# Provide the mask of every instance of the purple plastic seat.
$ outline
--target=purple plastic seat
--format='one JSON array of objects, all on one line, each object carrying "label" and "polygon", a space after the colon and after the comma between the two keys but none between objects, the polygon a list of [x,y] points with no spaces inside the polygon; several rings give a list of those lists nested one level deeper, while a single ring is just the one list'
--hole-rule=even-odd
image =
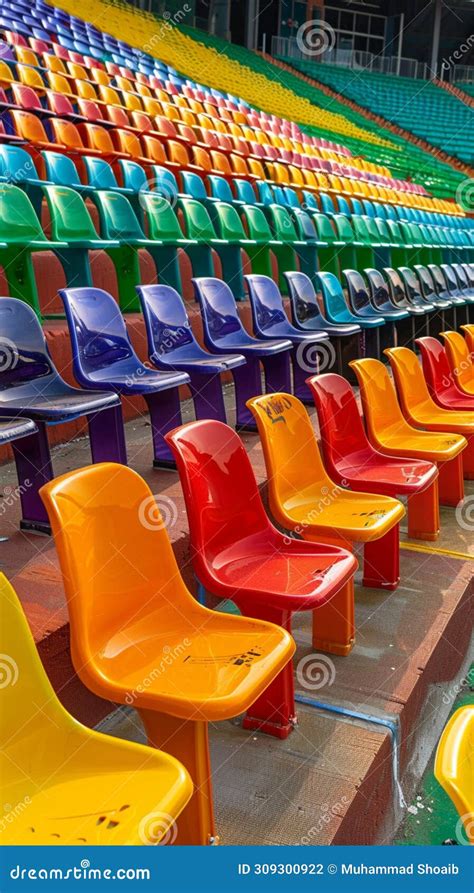
[{"label": "purple plastic seat", "polygon": [[217,356],[209,353],[200,346],[193,334],[183,300],[175,289],[166,285],[147,285],[137,287],[145,321],[148,343],[148,352],[151,362],[160,370],[186,371],[190,378],[189,386],[192,394],[197,419],[215,419],[226,422],[226,415],[221,383],[220,374],[245,365],[245,357],[238,353],[230,353]]},{"label": "purple plastic seat", "polygon": [[127,463],[120,401],[117,395],[103,392],[95,394],[70,386],[62,379],[50,358],[41,326],[33,309],[19,299],[1,297],[0,305],[0,414],[18,422],[20,418],[36,422],[36,429],[22,436],[21,446],[12,442],[20,485],[25,484],[21,493],[23,517],[21,524],[23,529],[49,533],[50,527],[47,515],[38,493],[40,487],[54,477],[46,430],[47,425],[70,421],[82,416],[87,416],[93,462],[110,461]]},{"label": "purple plastic seat", "polygon": [[89,389],[110,391],[127,396],[142,395],[147,403],[151,418],[155,467],[175,468],[175,462],[163,435],[181,423],[179,385],[189,384],[189,376],[183,371],[155,371],[144,365],[136,354],[130,341],[124,319],[115,300],[108,292],[95,288],[86,287],[59,290],[63,301],[71,339],[74,375],[82,386]]},{"label": "purple plastic seat", "polygon": [[233,372],[236,395],[237,427],[256,431],[256,423],[246,404],[247,400],[262,393],[261,363],[265,373],[265,388],[267,393],[285,391],[290,389],[290,378],[289,355],[292,345],[288,339],[271,339],[263,341],[250,336],[241,323],[233,293],[228,285],[222,280],[212,277],[201,277],[192,280],[196,298],[199,303],[203,322],[204,340],[206,347],[210,350],[221,355],[236,350],[246,358],[246,366]]},{"label": "purple plastic seat", "polygon": [[329,340],[327,332],[309,332],[298,329],[288,320],[278,286],[271,278],[258,274],[245,275],[249,291],[253,322],[253,328],[256,335],[264,340],[279,338],[288,339],[292,345],[291,353],[293,370],[293,393],[302,401],[308,403],[312,402],[309,390],[306,384],[306,380],[309,374],[314,374],[318,372],[318,345]]}]

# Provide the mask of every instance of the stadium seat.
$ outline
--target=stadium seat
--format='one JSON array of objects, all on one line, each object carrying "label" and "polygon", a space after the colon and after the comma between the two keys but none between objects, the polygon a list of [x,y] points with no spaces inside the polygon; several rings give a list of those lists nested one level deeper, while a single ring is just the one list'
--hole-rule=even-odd
[{"label": "stadium seat", "polygon": [[451,372],[446,349],[436,338],[425,337],[417,340],[416,344],[420,351],[424,376],[430,394],[435,403],[443,408],[461,411],[474,411],[474,396],[466,394],[458,388],[457,381]]},{"label": "stadium seat", "polygon": [[[183,486],[190,527],[194,569],[201,584],[213,595],[233,600],[245,615],[265,619],[291,630],[291,616],[294,611],[313,610],[313,648],[345,655],[352,649],[354,638],[353,599],[353,575],[357,565],[353,556],[338,547],[306,543],[286,537],[273,526],[266,515],[248,455],[238,435],[219,422],[209,420],[188,424],[170,434],[168,439],[174,451]],[[292,667],[289,663],[263,695],[250,707],[244,720],[245,729],[258,729],[280,738],[287,738],[296,722]],[[218,462],[209,461],[209,455],[220,457]]]},{"label": "stadium seat", "polygon": [[[79,723],[60,703],[42,665],[18,597],[4,575],[0,573],[0,590],[2,609],[0,648],[3,656],[7,655],[12,669],[13,684],[3,686],[0,723],[2,747],[2,790],[12,803],[25,803],[27,808],[18,811],[13,822],[6,822],[3,834],[4,845],[43,846],[60,845],[153,845],[165,841],[180,813],[190,799],[193,791],[191,779],[181,763],[164,752],[96,732]],[[159,824],[147,820],[150,814],[161,815]]]},{"label": "stadium seat", "polygon": [[430,431],[439,431],[463,435],[466,439],[468,444],[462,454],[464,473],[464,477],[468,479],[474,479],[474,417],[468,412],[438,407],[431,397],[422,370],[415,353],[404,347],[388,348],[385,352],[389,359],[401,407],[406,418],[414,427]]},{"label": "stadium seat", "polygon": [[331,373],[312,377],[308,383],[313,395],[318,415],[320,436],[325,464],[329,474],[337,484],[359,491],[373,492],[397,498],[406,497],[408,501],[408,534],[410,538],[432,541],[437,540],[439,529],[438,472],[434,463],[427,461],[386,456],[374,448],[367,437],[353,391],[347,381],[340,376]]},{"label": "stadium seat", "polygon": [[181,423],[181,416],[178,387],[189,382],[189,377],[184,371],[155,371],[142,364],[131,344],[123,317],[113,297],[102,289],[90,288],[67,288],[59,291],[65,308],[72,348],[74,375],[79,384],[86,389],[108,391],[127,396],[141,395],[146,401],[150,415],[154,450],[154,467],[175,467],[164,437],[166,432]]},{"label": "stadium seat", "polygon": [[397,310],[386,302],[383,311],[376,309],[370,295],[370,291],[362,276],[357,270],[345,269],[343,273],[347,286],[347,291],[350,307],[356,316],[362,315],[369,319],[384,318],[385,326],[380,335],[381,347],[397,343],[399,339],[398,327],[401,322],[409,318],[409,312],[402,310]]},{"label": "stadium seat", "polygon": [[474,324],[470,324],[461,326],[461,330],[463,331],[466,342],[468,346],[469,354],[474,355]]},{"label": "stadium seat", "polygon": [[474,396],[474,362],[466,342],[460,332],[440,332],[440,337],[443,339],[449,363],[451,374],[454,378],[456,385],[460,391],[469,396]]},{"label": "stadium seat", "polygon": [[268,341],[277,338],[288,340],[292,343],[293,390],[295,395],[305,402],[309,402],[309,395],[306,384],[306,379],[309,372],[318,372],[318,345],[329,340],[326,332],[313,332],[303,331],[290,323],[286,315],[281,295],[277,285],[271,278],[265,276],[252,274],[245,276],[248,287],[252,312],[253,330],[257,337]]},{"label": "stadium seat", "polygon": [[325,316],[335,324],[358,324],[364,333],[365,353],[379,357],[381,349],[380,342],[380,330],[384,325],[384,319],[380,315],[370,319],[363,316],[354,314],[347,305],[339,279],[332,272],[320,272],[315,275],[316,283],[320,285]]},{"label": "stadium seat", "polygon": [[474,800],[472,780],[474,769],[473,761],[474,749],[474,706],[466,704],[455,711],[445,726],[436,751],[434,770],[435,777],[446,792],[455,806],[465,830],[466,837],[469,844],[474,845],[474,834],[472,818],[474,814]]},{"label": "stadium seat", "polygon": [[[259,697],[290,660],[296,646],[288,632],[266,622],[211,611],[198,604],[185,585],[150,487],[133,470],[114,464],[106,463],[61,476],[41,491],[50,516],[69,608],[72,659],[81,680],[96,694],[111,701],[136,706],[144,725],[149,744],[174,756],[187,767],[195,792],[180,817],[175,844],[205,845],[216,842],[207,724],[240,715]],[[153,673],[150,686],[142,684],[156,666],[157,656],[168,648],[175,658],[162,674]],[[105,622],[97,623],[97,616],[103,617]]]},{"label": "stadium seat", "polygon": [[21,524],[22,529],[49,533],[48,520],[38,494],[40,486],[54,477],[46,429],[48,425],[75,419],[81,416],[87,417],[93,462],[106,460],[126,463],[125,440],[120,402],[117,396],[103,391],[94,394],[70,386],[62,379],[49,356],[43,331],[34,310],[23,301],[3,296],[0,301],[0,334],[4,345],[5,361],[0,368],[0,415],[17,420],[21,418],[32,419],[36,425],[36,432],[25,438],[19,449],[13,445],[19,480],[30,482],[22,498],[23,518]]},{"label": "stadium seat", "polygon": [[393,590],[399,584],[399,523],[405,512],[402,504],[393,498],[368,492],[356,493],[343,489],[331,480],[323,465],[310,419],[302,403],[292,396],[280,393],[266,397],[258,397],[248,402],[256,418],[265,456],[271,511],[278,523],[307,540],[328,542],[351,549],[356,541],[364,544],[364,565],[363,582],[365,586]]},{"label": "stadium seat", "polygon": [[456,507],[464,498],[463,466],[462,454],[468,443],[462,435],[439,433],[418,430],[407,422],[398,403],[394,386],[383,363],[370,358],[360,360],[352,361],[351,365],[354,369],[359,383],[363,410],[369,439],[374,447],[386,455],[399,457],[404,456],[409,458],[424,459],[437,464],[439,471],[439,494],[440,504]]},{"label": "stadium seat", "polygon": [[245,357],[234,348],[227,353],[219,356],[207,352],[198,344],[190,325],[184,302],[176,290],[166,285],[148,285],[137,287],[146,328],[148,344],[148,355],[152,363],[160,370],[179,370],[187,373],[197,419],[213,418],[223,422],[227,421],[220,377],[221,373],[232,370],[245,364]]}]

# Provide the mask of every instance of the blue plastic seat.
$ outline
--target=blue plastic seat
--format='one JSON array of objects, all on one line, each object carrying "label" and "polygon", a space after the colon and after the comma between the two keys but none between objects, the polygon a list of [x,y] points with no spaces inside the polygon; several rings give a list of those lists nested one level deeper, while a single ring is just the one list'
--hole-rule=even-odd
[{"label": "blue plastic seat", "polygon": [[195,173],[183,170],[181,173],[181,177],[183,185],[183,194],[204,203],[205,204],[212,203],[218,200],[215,196],[209,196],[208,194],[202,177]]},{"label": "blue plastic seat", "polygon": [[241,199],[236,199],[233,194],[230,186],[229,181],[218,175],[209,174],[207,178],[211,188],[211,198],[227,203],[238,205],[244,204]]},{"label": "blue plastic seat", "polygon": [[0,144],[0,177],[8,182],[20,187],[26,192],[38,217],[40,217],[42,198],[42,188],[46,181],[40,178],[33,158],[27,151],[20,146]]},{"label": "blue plastic seat", "polygon": [[367,319],[357,316],[350,310],[346,302],[341,285],[338,279],[334,274],[325,272],[320,272],[316,274],[316,279],[321,288],[324,309],[326,317],[332,322],[339,324],[357,323],[363,328],[367,328],[371,329],[376,328],[383,324],[383,318],[379,317],[375,320]]},{"label": "blue plastic seat", "polygon": [[183,300],[175,289],[165,285],[137,286],[144,317],[148,342],[148,352],[150,360],[160,370],[176,370],[186,372],[190,378],[189,385],[194,403],[196,419],[205,419],[212,418],[226,422],[226,414],[220,377],[221,373],[232,370],[245,364],[245,358],[240,354],[234,352],[219,356],[213,355],[204,350],[194,337]]},{"label": "blue plastic seat", "polygon": [[266,340],[277,338],[286,338],[292,343],[293,393],[305,402],[310,402],[310,397],[306,382],[307,376],[318,371],[317,345],[321,342],[329,341],[327,332],[309,332],[296,328],[289,320],[285,312],[282,297],[277,284],[270,277],[252,274],[245,277],[248,287],[252,311],[253,329],[257,336]]},{"label": "blue plastic seat", "polygon": [[180,371],[163,372],[151,370],[142,363],[132,347],[123,317],[115,300],[108,292],[94,288],[75,288],[59,290],[65,308],[72,348],[74,374],[78,382],[86,388],[94,390],[100,389],[127,396],[142,395],[147,403],[151,418],[155,467],[174,467],[174,461],[164,438],[167,432],[182,423],[178,387],[189,382],[189,375]]},{"label": "blue plastic seat", "polygon": [[41,153],[44,160],[47,181],[55,185],[71,187],[77,192],[79,192],[86,197],[90,197],[95,190],[88,185],[82,184],[76,167],[72,159],[64,154],[51,151],[44,151]]},{"label": "blue plastic seat", "polygon": [[326,357],[321,356],[320,371],[324,361],[324,371],[330,371],[336,361],[339,374],[349,375],[351,371],[347,366],[345,359],[349,343],[356,341],[356,350],[351,349],[350,360],[359,355],[359,337],[362,328],[357,324],[335,324],[326,319],[321,312],[314,287],[310,277],[300,271],[284,272],[288,284],[291,307],[292,321],[295,326],[303,331],[325,332],[331,340],[334,350],[329,350]]},{"label": "blue plastic seat", "polygon": [[0,415],[14,419],[16,424],[21,419],[33,420],[36,426],[23,440],[19,449],[13,445],[19,481],[25,484],[25,492],[22,496],[23,519],[20,526],[25,529],[50,533],[48,517],[38,493],[41,486],[54,477],[46,429],[48,425],[71,421],[85,415],[88,419],[92,458],[94,462],[109,461],[127,463],[120,399],[114,394],[106,393],[104,389],[95,394],[68,385],[61,377],[50,358],[42,328],[34,310],[21,300],[3,297],[0,300],[0,326],[1,340],[0,351],[5,354],[0,367]]},{"label": "blue plastic seat", "polygon": [[85,167],[88,185],[93,189],[116,191],[131,197],[136,193],[130,188],[119,186],[114,172],[111,166],[105,159],[95,156],[83,156],[82,161]]},{"label": "blue plastic seat", "polygon": [[255,194],[254,187],[248,180],[234,179],[233,181],[238,199],[243,203],[249,205],[261,205],[261,202],[258,201]]},{"label": "blue plastic seat", "polygon": [[202,277],[193,279],[195,295],[199,303],[203,322],[204,342],[208,349],[222,355],[234,350],[244,356],[247,362],[245,368],[236,370],[234,377],[236,391],[237,421],[238,426],[255,430],[255,423],[252,415],[245,404],[249,398],[262,393],[260,362],[263,366],[267,393],[281,391],[284,384],[287,390],[290,385],[289,363],[288,354],[291,349],[291,342],[286,339],[271,339],[264,342],[253,337],[245,330],[241,322],[234,297],[228,285],[221,280],[213,277]]}]

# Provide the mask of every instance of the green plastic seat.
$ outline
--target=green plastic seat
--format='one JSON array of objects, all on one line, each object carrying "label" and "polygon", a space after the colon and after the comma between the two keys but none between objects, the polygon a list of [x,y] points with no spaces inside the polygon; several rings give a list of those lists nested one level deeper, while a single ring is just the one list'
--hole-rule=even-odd
[{"label": "green plastic seat", "polygon": [[[191,239],[196,240],[196,246],[188,252],[191,260],[194,277],[214,277],[215,273],[212,255],[212,250],[216,251],[221,261],[223,277],[231,287],[237,300],[243,300],[245,296],[241,255],[241,246],[238,240],[232,243],[226,238],[219,238],[206,208],[197,200],[190,198],[180,198],[179,205],[182,212],[187,235]],[[236,221],[232,216],[221,211],[224,226],[229,226],[229,231],[233,231],[232,224]],[[226,203],[215,202],[215,208]],[[230,205],[225,207],[235,211]]]},{"label": "green plastic seat", "polygon": [[278,260],[279,253],[283,248],[283,244],[281,240],[275,239],[270,228],[269,223],[262,209],[254,205],[243,205],[240,210],[241,215],[247,226],[249,236],[255,244],[255,248],[251,247],[246,249],[251,260],[252,272],[258,274],[264,275],[272,278],[273,273],[272,269],[271,252],[273,252]]},{"label": "green plastic seat", "polygon": [[23,300],[30,305],[41,319],[38,294],[31,256],[33,252],[46,250],[61,251],[61,258],[67,246],[65,239],[55,234],[54,241],[48,240],[44,234],[32,204],[24,191],[12,184],[0,183],[0,264],[3,268],[7,280],[10,296]]}]

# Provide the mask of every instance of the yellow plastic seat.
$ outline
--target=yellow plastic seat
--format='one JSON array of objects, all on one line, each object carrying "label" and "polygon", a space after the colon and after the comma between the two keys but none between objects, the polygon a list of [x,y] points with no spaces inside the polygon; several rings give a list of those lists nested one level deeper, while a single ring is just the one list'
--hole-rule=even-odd
[{"label": "yellow plastic seat", "polygon": [[474,324],[467,324],[461,326],[468,348],[469,353],[474,357]]},{"label": "yellow plastic seat", "polygon": [[263,448],[268,480],[270,506],[273,515],[282,526],[296,532],[306,540],[335,543],[350,549],[355,542],[365,543],[364,585],[390,589],[395,589],[399,581],[399,523],[406,512],[401,502],[389,496],[345,490],[333,482],[325,470],[311,421],[303,404],[294,396],[282,392],[250,399],[247,404],[256,419]]},{"label": "yellow plastic seat", "polygon": [[349,365],[354,369],[359,385],[362,404],[369,438],[373,445],[383,453],[391,456],[426,459],[436,463],[439,468],[439,493],[440,503],[444,505],[457,506],[464,496],[462,452],[467,446],[467,441],[462,435],[427,431],[422,431],[413,427],[405,418],[398,402],[394,386],[383,363],[374,359],[366,358],[351,361]]},{"label": "yellow plastic seat", "polygon": [[18,64],[16,68],[18,80],[23,85],[28,86],[36,90],[40,94],[44,91],[45,85],[40,72],[35,69],[25,65]]},{"label": "yellow plastic seat", "polygon": [[150,744],[167,750],[185,765],[195,785],[195,792],[179,820],[177,843],[206,844],[215,838],[207,723],[237,716],[251,706],[290,660],[296,647],[288,632],[271,623],[208,610],[195,600],[183,582],[165,527],[149,487],[139,475],[123,465],[103,462],[60,477],[42,488],[41,494],[48,512],[59,557],[70,616],[72,661],[80,678],[93,692],[116,703],[131,704],[140,712]]},{"label": "yellow plastic seat", "polygon": [[192,796],[193,786],[187,771],[175,758],[146,746],[116,739],[86,728],[68,713],[57,698],[42,665],[20,603],[12,587],[4,575],[0,573],[0,648],[3,674],[0,696],[1,779],[3,801],[11,804],[11,821],[3,821],[1,838],[3,845],[135,845],[158,843],[160,839],[175,834],[174,822]]},{"label": "yellow plastic seat", "polygon": [[460,333],[453,331],[440,332],[440,336],[444,340],[446,351],[451,370],[458,388],[465,393],[471,396],[474,395],[474,365],[473,358],[466,341]]},{"label": "yellow plastic seat", "polygon": [[453,410],[439,407],[430,396],[421,366],[414,352],[405,347],[387,348],[384,352],[389,358],[397,390],[399,400],[404,416],[414,427],[431,431],[455,433],[464,435],[468,444],[463,454],[464,478],[474,479],[474,412]]},{"label": "yellow plastic seat", "polygon": [[474,706],[467,705],[460,708],[452,715],[444,729],[437,748],[434,770],[435,777],[451,799],[456,808],[463,823],[466,835],[471,845],[474,845]]}]

